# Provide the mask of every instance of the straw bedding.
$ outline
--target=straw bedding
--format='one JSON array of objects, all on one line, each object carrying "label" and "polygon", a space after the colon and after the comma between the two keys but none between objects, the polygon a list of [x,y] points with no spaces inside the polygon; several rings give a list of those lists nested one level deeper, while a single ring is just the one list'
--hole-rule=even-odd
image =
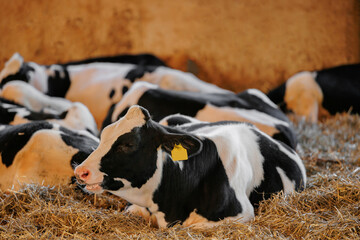
[{"label": "straw bedding", "polygon": [[242,239],[246,238],[257,239],[360,239],[360,146],[360,117],[343,114],[330,118],[318,124],[312,124],[292,118],[298,133],[300,146],[299,153],[303,159],[307,168],[308,182],[306,190],[300,193],[286,196],[281,193],[266,201],[262,202],[256,212],[256,217],[254,221],[244,224],[233,222],[225,223],[219,227],[203,230],[197,230],[176,225],[166,229],[157,229],[139,217],[127,215],[123,212],[126,202],[114,196],[108,195],[97,196],[93,195],[86,195],[70,186],[47,187],[30,185],[25,186],[19,191],[0,192],[0,239],[127,239]]}]

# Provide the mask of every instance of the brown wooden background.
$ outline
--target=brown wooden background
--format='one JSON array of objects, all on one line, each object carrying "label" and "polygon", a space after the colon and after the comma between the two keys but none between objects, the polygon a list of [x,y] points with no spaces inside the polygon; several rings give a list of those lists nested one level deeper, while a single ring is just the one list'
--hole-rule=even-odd
[{"label": "brown wooden background", "polygon": [[205,80],[235,91],[239,91],[253,86],[264,91],[276,86],[297,71],[319,69],[346,63],[360,62],[360,11],[359,0],[278,0],[274,1],[254,0],[185,0],[179,1],[157,0],[35,0],[0,0],[0,67],[15,52],[22,54],[26,61],[34,61],[45,64],[75,60],[90,57],[128,53],[151,52],[163,58],[172,67],[185,70],[191,65],[191,70],[197,72],[199,77]]}]

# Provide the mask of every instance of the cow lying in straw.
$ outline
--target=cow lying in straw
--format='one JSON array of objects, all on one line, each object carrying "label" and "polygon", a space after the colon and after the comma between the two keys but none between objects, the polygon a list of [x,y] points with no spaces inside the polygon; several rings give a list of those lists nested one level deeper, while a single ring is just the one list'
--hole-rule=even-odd
[{"label": "cow lying in straw", "polygon": [[78,182],[85,185],[85,189],[91,192],[100,193],[107,191],[123,198],[131,203],[147,208],[155,216],[159,226],[164,227],[180,221],[184,226],[209,227],[221,223],[221,220],[239,220],[245,222],[251,220],[254,216],[254,205],[280,191],[287,193],[303,189],[306,183],[306,177],[304,165],[298,155],[290,148],[266,135],[250,124],[237,122],[195,123],[185,124],[178,127],[163,126],[152,120],[148,111],[144,108],[135,105],[130,108],[124,117],[104,129],[102,133],[99,146],[83,163],[76,167],[75,172]]},{"label": "cow lying in straw", "polygon": [[73,169],[85,159],[98,145],[98,139],[86,131],[73,131],[56,124],[43,121],[32,122],[13,126],[9,125],[0,125],[0,160],[0,190],[13,189],[18,189],[22,184],[29,183],[34,183],[46,185],[69,184],[73,175]]}]

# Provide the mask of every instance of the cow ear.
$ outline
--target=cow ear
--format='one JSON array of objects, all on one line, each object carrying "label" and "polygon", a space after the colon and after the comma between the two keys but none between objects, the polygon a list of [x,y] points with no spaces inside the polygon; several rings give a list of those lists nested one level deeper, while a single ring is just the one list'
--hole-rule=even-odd
[{"label": "cow ear", "polygon": [[24,61],[22,56],[18,53],[15,53],[5,64],[5,65],[4,69],[0,72],[0,80],[5,78],[10,75],[16,74],[20,69]]},{"label": "cow ear", "polygon": [[164,149],[167,153],[171,154],[171,151],[174,149],[175,145],[181,144],[187,151],[187,153],[189,158],[198,154],[201,152],[203,145],[200,139],[197,138],[197,137],[186,134],[165,134],[163,140],[162,145],[163,151]]}]

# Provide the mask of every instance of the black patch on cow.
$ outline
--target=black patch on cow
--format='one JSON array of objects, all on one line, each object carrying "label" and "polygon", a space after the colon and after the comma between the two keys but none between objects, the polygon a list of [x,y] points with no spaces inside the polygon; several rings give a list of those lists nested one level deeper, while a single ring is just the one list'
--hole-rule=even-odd
[{"label": "black patch on cow", "polygon": [[182,125],[187,123],[191,123],[192,122],[188,119],[184,117],[180,116],[172,116],[172,117],[167,119],[167,122],[168,126],[175,126]]},{"label": "black patch on cow", "polygon": [[25,82],[29,82],[30,78],[29,72],[34,72],[36,70],[27,63],[25,61],[21,66],[18,72],[14,74],[8,76],[1,81],[0,86],[1,88],[8,82],[15,80],[20,80]]},{"label": "black patch on cow", "polygon": [[322,70],[317,72],[316,81],[319,85],[322,91],[324,96],[322,105],[331,114],[335,114],[338,112],[350,111],[348,110],[351,109],[351,113],[360,113],[360,64],[353,64],[349,65],[344,65],[332,68]]},{"label": "black patch on cow", "polygon": [[10,126],[0,131],[0,150],[2,159],[2,163],[7,167],[11,166],[13,162],[15,156],[27,143],[33,134],[37,131],[43,129],[50,129],[54,126],[47,122],[40,121],[42,122],[35,122],[24,124],[14,126]]},{"label": "black patch on cow", "polygon": [[215,145],[211,140],[207,139],[202,141],[203,149],[201,153],[183,162],[183,169],[181,170],[178,164],[173,162],[168,156],[163,166],[163,173],[160,185],[153,196],[153,201],[158,204],[159,210],[165,214],[165,220],[171,224],[178,221],[182,222],[186,220],[192,212],[196,209],[198,214],[212,221],[217,221],[230,216],[235,216],[242,212],[242,208],[235,195],[234,190],[230,187],[228,179]]},{"label": "black patch on cow", "polygon": [[[13,108],[8,105],[14,106],[14,108],[21,108],[21,106],[13,102],[6,99],[0,97],[0,124],[7,124],[11,123],[14,119],[16,114],[16,111],[9,110]],[[7,105],[4,105],[5,104]]]},{"label": "black patch on cow", "polygon": [[[58,65],[57,69],[54,70],[54,75],[48,75],[48,91],[45,93],[50,96],[61,97],[65,97],[67,92],[70,87],[71,82],[70,79],[69,74],[66,68],[62,66]],[[60,71],[58,68],[61,68]],[[48,68],[50,67],[49,65]]]},{"label": "black patch on cow", "polygon": [[268,92],[267,95],[270,99],[272,101],[276,104],[280,106],[284,106],[284,100],[286,87],[286,83],[283,83],[278,87]]},{"label": "black patch on cow", "polygon": [[107,114],[102,124],[102,125],[101,129],[105,129],[104,128],[112,123],[112,117],[116,104],[112,104],[109,109]]},{"label": "black patch on cow", "polygon": [[109,97],[110,99],[114,96],[115,92],[115,88],[114,90],[113,88],[109,94]]},{"label": "black patch on cow", "polygon": [[[159,121],[165,117],[173,114],[180,113],[184,115],[190,116],[194,117],[198,112],[200,110],[204,108],[207,103],[201,100],[197,101],[193,99],[200,93],[179,92],[173,91],[168,91],[161,89],[148,89],[139,99],[137,104],[147,109],[151,114],[154,121]],[[126,113],[124,109],[123,113]]]},{"label": "black patch on cow", "polygon": [[[276,168],[277,167],[281,168],[285,173],[290,180],[295,182],[295,190],[302,190],[304,187],[304,181],[300,168],[295,161],[291,159],[284,153],[280,150],[277,144],[261,134],[255,130],[252,130],[258,137],[257,143],[258,142],[261,153],[264,158],[263,166],[264,174],[264,178],[259,186],[254,189],[251,193],[249,198],[252,204],[256,206],[261,201],[270,197],[274,193],[279,192],[283,190],[283,184],[280,176]],[[286,145],[279,142],[285,148],[291,153],[295,154],[294,150]]]},{"label": "black patch on cow", "polygon": [[58,119],[65,119],[68,113],[68,111],[65,111],[63,112],[58,115]]},{"label": "black patch on cow", "polygon": [[101,187],[102,187],[110,191],[116,191],[125,186],[123,182],[119,180],[115,180],[112,178],[106,175],[104,177],[103,183],[102,181]]},{"label": "black patch on cow", "polygon": [[[156,133],[153,128],[141,127],[135,127],[131,132],[123,134],[113,143],[109,151],[101,158],[100,167],[100,171],[105,173],[110,179],[119,178],[123,178],[130,182],[132,187],[137,188],[141,188],[155,172],[156,168],[157,148],[160,144],[159,134]],[[107,189],[111,187],[104,184],[103,188]],[[114,191],[119,189],[110,189]]]},{"label": "black patch on cow", "polygon": [[131,81],[132,82],[136,81],[137,79],[142,78],[145,74],[146,73],[150,73],[154,71],[157,67],[158,66],[147,65],[139,64],[141,65],[137,65],[131,70],[126,74],[125,78]]},{"label": "black patch on cow", "polygon": [[127,86],[123,86],[122,91],[123,96],[129,89]]},{"label": "black patch on cow", "polygon": [[71,162],[71,167],[74,168],[78,165],[82,163],[97,147],[98,146],[98,142],[91,138],[81,134],[75,131],[73,131],[64,127],[60,127],[61,135],[62,140],[64,141],[66,145],[70,146],[79,150],[72,158],[70,164]]},{"label": "black patch on cow", "polygon": [[273,138],[284,143],[294,149],[296,149],[297,143],[298,143],[297,136],[292,126],[290,124],[290,127],[286,127],[283,125],[277,124],[276,126],[275,124],[275,128],[279,130],[279,132],[274,134],[272,137]]},{"label": "black patch on cow", "polygon": [[125,54],[113,56],[109,56],[93,58],[86,59],[78,61],[74,61],[62,64],[63,66],[76,65],[92,63],[98,62],[113,63],[121,63],[136,64],[159,66],[166,66],[166,65],[161,59],[151,54],[145,53],[143,54]]}]

